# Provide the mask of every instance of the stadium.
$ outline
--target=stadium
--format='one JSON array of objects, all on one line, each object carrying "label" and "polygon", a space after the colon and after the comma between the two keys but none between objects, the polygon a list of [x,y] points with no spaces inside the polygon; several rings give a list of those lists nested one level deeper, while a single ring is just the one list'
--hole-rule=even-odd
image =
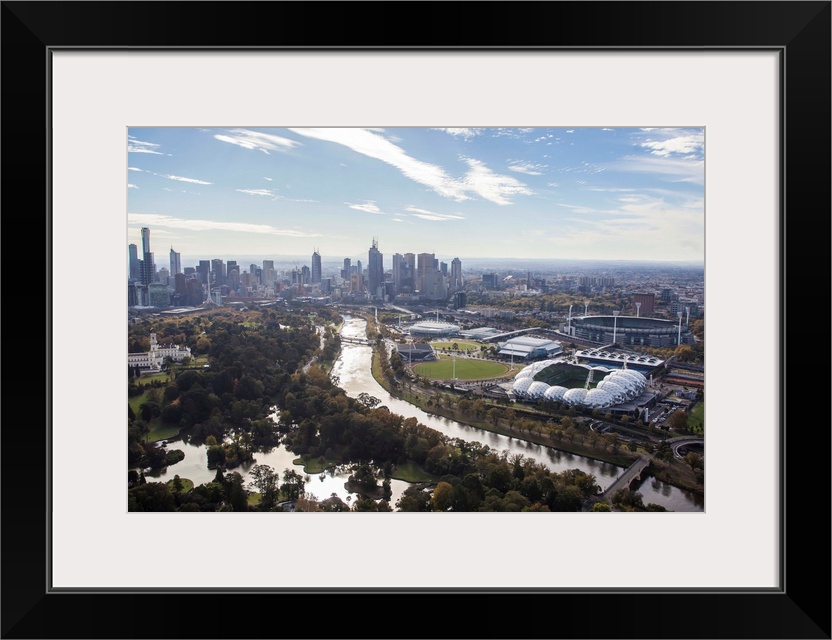
[{"label": "stadium", "polygon": [[406,329],[411,336],[416,336],[433,338],[454,336],[458,334],[460,330],[460,326],[456,324],[450,323],[431,321],[421,321],[411,325]]},{"label": "stadium", "polygon": [[545,360],[527,366],[516,375],[512,387],[512,392],[516,398],[530,401],[547,400],[561,403],[570,407],[594,409],[609,409],[617,412],[636,413],[656,403],[656,394],[649,391],[647,378],[641,373],[628,369],[610,369],[600,366],[574,364]]},{"label": "stadium", "polygon": [[691,344],[695,341],[688,325],[664,319],[627,316],[610,316],[594,316],[574,317],[564,328],[564,332],[578,339],[603,345],[615,343],[626,346],[673,347],[679,344]]}]

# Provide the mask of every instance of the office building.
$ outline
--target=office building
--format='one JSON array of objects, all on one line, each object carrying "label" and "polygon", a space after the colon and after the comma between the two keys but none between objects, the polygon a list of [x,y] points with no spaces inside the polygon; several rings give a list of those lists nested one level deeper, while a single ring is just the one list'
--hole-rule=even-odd
[{"label": "office building", "polygon": [[317,249],[312,253],[311,280],[311,284],[321,284],[321,256]]},{"label": "office building", "polygon": [[368,253],[368,286],[371,297],[383,297],[383,294],[379,295],[379,288],[383,285],[384,281],[383,254],[379,251],[377,238],[374,238]]},{"label": "office building", "polygon": [[453,259],[451,263],[450,280],[450,291],[455,292],[463,288],[462,273],[461,261],[458,257]]},{"label": "office building", "polygon": [[220,259],[213,259],[211,262],[211,267],[213,274],[213,279],[214,285],[219,286],[226,284],[226,274],[224,262]]},{"label": "office building", "polygon": [[173,276],[182,273],[181,260],[181,254],[174,251],[173,247],[171,247],[170,252],[170,275]]},{"label": "office building", "polygon": [[139,281],[141,278],[140,266],[141,262],[138,257],[137,244],[129,244],[128,248],[129,264],[129,280],[134,281]]},{"label": "office building", "polygon": [[204,285],[209,285],[211,281],[210,278],[210,261],[206,260],[200,260],[197,267],[196,266],[196,271],[199,275],[200,282]]},{"label": "office building", "polygon": [[142,284],[146,287],[154,281],[155,277],[155,270],[154,257],[151,251],[150,238],[150,229],[145,227],[141,229],[142,247],[141,280]]},{"label": "office building", "polygon": [[651,293],[637,293],[633,295],[633,300],[634,306],[633,311],[639,316],[652,316],[655,312],[655,294]]}]

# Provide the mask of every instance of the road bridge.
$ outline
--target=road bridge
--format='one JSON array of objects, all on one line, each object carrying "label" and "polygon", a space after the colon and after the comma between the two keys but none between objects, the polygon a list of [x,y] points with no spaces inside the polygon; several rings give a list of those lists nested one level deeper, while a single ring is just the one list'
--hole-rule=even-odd
[{"label": "road bridge", "polygon": [[612,497],[620,490],[625,489],[631,489],[643,480],[643,473],[650,464],[651,457],[642,455],[629,467],[599,496],[600,500],[611,501]]},{"label": "road bridge", "polygon": [[376,344],[376,340],[370,340],[366,338],[351,337],[347,337],[341,336],[341,342],[344,343],[356,344],[365,345],[371,346]]}]

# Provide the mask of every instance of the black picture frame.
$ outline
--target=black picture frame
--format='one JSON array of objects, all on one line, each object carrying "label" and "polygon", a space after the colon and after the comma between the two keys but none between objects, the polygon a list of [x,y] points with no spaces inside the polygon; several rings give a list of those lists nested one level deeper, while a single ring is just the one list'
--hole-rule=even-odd
[{"label": "black picture frame", "polygon": [[[38,353],[28,340],[5,341],[4,394],[7,421],[2,432],[2,638],[213,637],[440,637],[703,638],[830,638],[830,439],[827,411],[805,402],[803,373],[824,354],[799,338],[802,313],[828,317],[797,298],[798,282],[826,282],[830,243],[830,2],[659,2],[574,2],[394,3],[317,2],[2,2],[3,174],[4,267],[12,274],[25,265],[27,282],[6,277],[7,334],[23,330],[44,351]],[[129,47],[191,49],[229,48],[502,49],[555,48],[645,50],[777,50],[780,54],[782,79],[781,174],[781,345],[764,345],[781,364],[781,390],[781,589],[730,592],[709,590],[530,592],[439,592],[435,591],[298,593],[89,593],[54,593],[49,590],[47,540],[51,475],[47,443],[51,422],[49,329],[61,312],[52,308],[49,260],[53,239],[49,233],[49,111],[50,52],[62,48],[102,49]],[[402,627],[388,628],[382,611],[399,611]],[[645,555],[645,562],[675,561],[653,550]],[[442,609],[460,623],[447,629]],[[507,563],[526,552],[506,549]],[[45,305],[42,314],[32,310],[31,297]],[[43,247],[44,255],[31,255],[31,245]],[[792,381],[794,393],[787,399],[786,379]],[[26,326],[20,327],[19,311],[25,311]],[[283,27],[274,28],[273,11]],[[614,542],[605,552],[615,558]],[[375,27],[380,16],[388,29]]]}]

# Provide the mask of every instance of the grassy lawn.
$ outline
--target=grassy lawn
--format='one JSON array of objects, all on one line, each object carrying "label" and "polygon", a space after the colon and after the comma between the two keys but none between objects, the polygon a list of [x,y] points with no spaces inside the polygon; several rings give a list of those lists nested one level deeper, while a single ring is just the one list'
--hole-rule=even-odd
[{"label": "grassy lawn", "polygon": [[412,462],[409,462],[404,464],[396,465],[393,470],[391,477],[397,479],[412,483],[419,482],[438,482],[439,478],[422,470]]},{"label": "grassy lawn", "polygon": [[325,457],[321,456],[313,460],[307,459],[306,456],[302,456],[293,460],[293,464],[298,465],[303,465],[304,472],[310,474],[318,474],[331,467],[336,466],[337,463],[326,459]]},{"label": "grassy lawn", "polygon": [[694,433],[702,433],[704,430],[704,402],[700,402],[691,413],[688,419],[688,425]]},{"label": "grassy lawn", "polygon": [[153,419],[150,424],[150,431],[148,435],[148,441],[154,442],[171,438],[179,433],[180,427],[164,423],[158,419]]},{"label": "grassy lawn", "polygon": [[[187,493],[193,489],[194,485],[193,481],[189,479],[185,478],[180,478],[182,485],[181,493]],[[175,483],[173,479],[166,482],[169,489],[173,492],[175,491],[173,483]]]},{"label": "grassy lawn", "polygon": [[[456,378],[462,380],[473,380],[499,377],[508,373],[510,369],[509,365],[487,361],[477,360],[457,359],[455,368]],[[415,366],[414,371],[419,375],[432,379],[449,379],[453,377],[454,371],[453,359],[443,358],[437,361],[422,363]]]},{"label": "grassy lawn", "polygon": [[148,383],[155,381],[160,381],[166,383],[169,381],[170,377],[168,373],[164,372],[150,375],[144,375],[139,378],[139,382]]},{"label": "grassy lawn", "polygon": [[247,496],[247,502],[248,506],[252,507],[256,507],[260,503],[261,497],[260,493],[255,492],[251,493]]},{"label": "grassy lawn", "polygon": [[[150,430],[147,439],[150,442],[155,442],[173,437],[180,431],[179,425],[173,425],[165,423],[159,418],[154,418],[148,424]],[[141,414],[140,409],[141,404],[147,400],[147,390],[143,394],[128,398],[128,403],[134,414],[139,419]]]},{"label": "grassy lawn", "polygon": [[467,352],[474,351],[479,351],[480,347],[485,343],[469,340],[453,340],[451,341],[435,341],[430,343],[434,349],[439,350],[445,348],[449,350],[453,349],[454,344],[458,345],[458,350]]}]

